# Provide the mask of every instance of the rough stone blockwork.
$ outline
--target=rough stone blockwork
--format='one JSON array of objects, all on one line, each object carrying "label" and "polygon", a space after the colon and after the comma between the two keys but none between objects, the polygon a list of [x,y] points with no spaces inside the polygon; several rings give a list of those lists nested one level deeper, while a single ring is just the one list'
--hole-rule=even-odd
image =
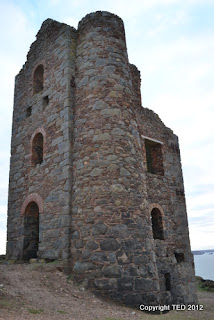
[{"label": "rough stone blockwork", "polygon": [[81,283],[95,291],[131,305],[148,304],[192,303],[197,301],[195,288],[193,259],[190,249],[183,183],[178,140],[171,130],[165,126],[154,112],[141,106],[140,73],[134,65],[129,64],[127,53],[123,23],[120,18],[107,12],[97,12],[86,16],[80,22],[77,30],[69,26],[49,19],[44,22],[27,56],[27,61],[16,78],[15,89],[11,153],[8,217],[8,231],[7,254],[8,259],[25,260],[32,258],[62,259],[70,265],[75,281]]}]

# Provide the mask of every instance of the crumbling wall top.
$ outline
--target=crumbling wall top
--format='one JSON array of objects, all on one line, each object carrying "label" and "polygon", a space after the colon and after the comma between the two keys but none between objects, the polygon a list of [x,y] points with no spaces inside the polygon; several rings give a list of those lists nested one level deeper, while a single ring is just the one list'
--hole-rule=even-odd
[{"label": "crumbling wall top", "polygon": [[41,27],[36,36],[37,40],[40,37],[46,37],[50,34],[51,34],[56,31],[58,31],[63,28],[67,28],[72,29],[75,31],[77,30],[75,28],[68,25],[64,23],[61,23],[55,20],[48,18],[42,23]]},{"label": "crumbling wall top", "polygon": [[97,21],[100,19],[107,17],[105,18],[110,19],[114,19],[121,23],[122,27],[124,28],[123,20],[118,16],[109,12],[105,11],[97,11],[86,15],[85,17],[81,19],[78,25],[78,30],[79,30],[85,27],[85,26],[88,22]]}]

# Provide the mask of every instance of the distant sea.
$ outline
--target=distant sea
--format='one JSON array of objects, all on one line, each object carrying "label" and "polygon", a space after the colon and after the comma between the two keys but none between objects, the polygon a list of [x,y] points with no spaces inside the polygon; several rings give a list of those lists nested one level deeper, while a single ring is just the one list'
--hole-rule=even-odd
[{"label": "distant sea", "polygon": [[214,280],[214,251],[211,255],[211,253],[207,253],[195,255],[194,256],[195,270],[196,276],[199,276],[203,278],[204,279]]}]

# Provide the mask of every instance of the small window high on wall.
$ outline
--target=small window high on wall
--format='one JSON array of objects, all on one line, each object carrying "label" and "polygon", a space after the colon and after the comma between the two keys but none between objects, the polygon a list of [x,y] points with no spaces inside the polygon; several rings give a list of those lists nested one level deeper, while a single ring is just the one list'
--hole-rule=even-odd
[{"label": "small window high on wall", "polygon": [[163,227],[162,215],[159,209],[158,208],[154,208],[151,212],[151,217],[152,225],[153,235],[154,239],[157,239],[164,240]]},{"label": "small window high on wall", "polygon": [[36,166],[37,164],[41,164],[43,161],[44,143],[44,139],[42,133],[38,132],[35,136],[32,143],[32,165]]},{"label": "small window high on wall", "polygon": [[43,90],[44,78],[44,68],[42,64],[41,64],[35,69],[33,77],[33,94],[35,94],[41,92]]},{"label": "small window high on wall", "polygon": [[163,159],[162,154],[162,147],[161,143],[158,143],[151,140],[145,139],[146,158],[147,167],[147,171],[154,174],[160,175],[164,175]]}]

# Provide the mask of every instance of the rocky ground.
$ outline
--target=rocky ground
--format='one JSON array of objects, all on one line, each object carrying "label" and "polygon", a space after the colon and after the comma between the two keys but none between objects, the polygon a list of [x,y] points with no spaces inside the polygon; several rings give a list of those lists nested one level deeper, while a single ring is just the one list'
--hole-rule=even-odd
[{"label": "rocky ground", "polygon": [[136,309],[131,309],[97,297],[80,287],[74,285],[70,276],[66,276],[62,271],[60,264],[53,262],[54,263],[15,264],[11,265],[2,263],[0,265],[0,320],[61,320],[123,320],[127,319],[131,320],[139,319],[143,320],[152,319],[207,319],[214,319],[214,292],[198,291],[199,303],[204,305],[204,311],[171,311],[166,314],[154,315],[144,313]]}]

